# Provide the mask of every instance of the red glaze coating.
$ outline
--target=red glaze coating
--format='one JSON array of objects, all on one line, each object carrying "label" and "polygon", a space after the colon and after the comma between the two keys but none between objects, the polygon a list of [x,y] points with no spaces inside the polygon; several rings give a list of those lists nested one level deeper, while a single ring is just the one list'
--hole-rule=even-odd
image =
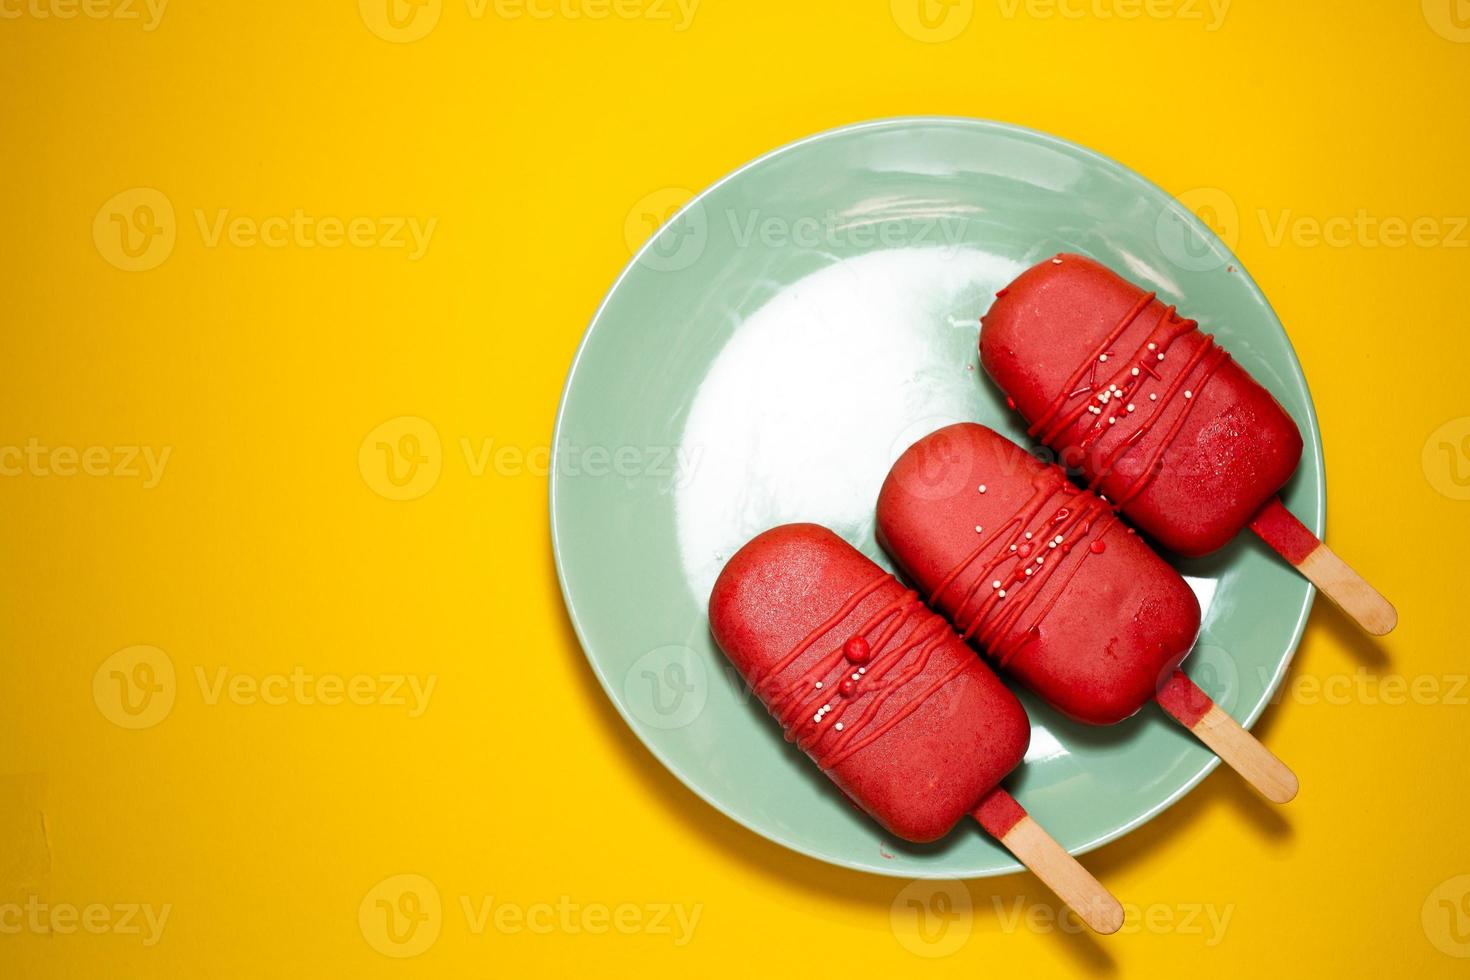
[{"label": "red glaze coating", "polygon": [[1198,632],[1201,615],[1197,599],[1182,578],[1114,517],[1104,501],[1072,484],[1060,468],[1041,463],[1012,442],[981,425],[961,424],[942,429],[917,443],[899,458],[883,486],[878,503],[878,539],[936,608],[999,665],[1063,713],[1088,724],[1112,724],[1129,717],[1154,696],[1188,652]]},{"label": "red glaze coating", "polygon": [[1031,434],[1056,450],[1063,465],[1080,468],[1092,486],[1164,547],[1190,557],[1207,554],[1225,545],[1287,481],[1299,462],[1303,444],[1297,426],[1274,399],[1204,333],[1165,304],[1091,259],[1066,253],[1027,270],[999,296],[982,320],[981,364],[1031,426]]},{"label": "red glaze coating", "polygon": [[[1023,759],[1030,735],[1029,722],[1018,700],[921,599],[832,532],[813,524],[781,526],[757,536],[730,559],[714,586],[710,602],[711,630],[718,644],[793,741],[806,751],[849,798],[895,835],[914,842],[936,841],[971,811]],[[847,642],[859,634],[869,641],[870,656],[852,698],[842,697],[838,687],[858,669],[844,655]],[[813,719],[825,703],[833,706],[818,724]]]}]

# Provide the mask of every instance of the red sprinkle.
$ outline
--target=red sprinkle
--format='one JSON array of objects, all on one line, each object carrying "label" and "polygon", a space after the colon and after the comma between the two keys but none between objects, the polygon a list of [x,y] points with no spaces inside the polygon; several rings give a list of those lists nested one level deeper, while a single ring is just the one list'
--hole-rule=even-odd
[{"label": "red sprinkle", "polygon": [[842,697],[849,698],[853,696],[857,689],[857,683],[850,678],[843,680],[839,686],[839,693]]},{"label": "red sprinkle", "polygon": [[871,649],[867,640],[861,636],[856,636],[847,641],[844,647],[844,653],[848,660],[855,664],[866,664],[871,656]]},{"label": "red sprinkle", "polygon": [[1099,539],[1092,542],[1090,546],[1090,551],[1094,554],[1102,554],[1106,549],[1106,545],[1104,541]]},{"label": "red sprinkle", "polygon": [[1032,545],[1029,543],[1024,543],[1019,546],[1017,552],[1018,556],[1023,559],[1029,557],[1032,553]]}]

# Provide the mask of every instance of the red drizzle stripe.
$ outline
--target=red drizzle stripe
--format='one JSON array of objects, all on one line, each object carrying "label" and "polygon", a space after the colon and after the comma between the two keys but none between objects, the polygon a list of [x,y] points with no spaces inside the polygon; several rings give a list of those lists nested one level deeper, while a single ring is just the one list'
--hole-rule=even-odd
[{"label": "red drizzle stripe", "polygon": [[[1056,414],[1062,410],[1069,397],[1068,393],[1078,389],[1084,375],[1090,369],[1094,370],[1099,358],[1107,352],[1113,344],[1156,298],[1156,294],[1150,292],[1132,308],[1116,328],[1105,338],[1086,363],[1079,367],[1063,388],[1063,393],[1052,405],[1045,414],[1032,425],[1028,433],[1034,437],[1044,432]],[[1054,436],[1044,436],[1041,441],[1049,443]],[[1056,430],[1059,432],[1066,427],[1062,425]]]},{"label": "red drizzle stripe", "polygon": [[[1092,552],[1090,543],[1100,540],[1117,521],[1102,500],[1070,484],[1060,470],[1053,467],[1040,472],[1032,481],[1036,491],[1018,512],[964,559],[940,582],[931,599],[937,607],[952,611],[951,618],[967,640],[972,639],[1005,669],[1027,644],[1039,638],[1041,624]],[[1028,621],[1027,617],[1047,581],[1060,574],[1061,589]],[[960,590],[958,603],[944,597],[954,588]],[[967,586],[960,589],[962,575],[973,570]],[[1059,535],[1063,540],[1051,547]]]},{"label": "red drizzle stripe", "polygon": [[[852,595],[835,614],[816,628],[754,683],[781,724],[788,738],[811,756],[823,770],[831,770],[887,733],[971,665],[963,660],[879,723],[874,723],[884,706],[925,672],[933,654],[947,638],[949,624],[926,607],[917,594],[909,590],[882,607],[857,629],[790,682],[781,685],[778,675],[851,616],[865,599],[894,579],[885,572]],[[859,669],[844,657],[845,642],[858,635],[869,639],[870,652],[853,697],[841,697],[838,685]],[[830,705],[820,724],[813,720],[820,708]],[[909,625],[914,627],[900,643],[892,642]],[[844,730],[835,729],[840,720]]]},{"label": "red drizzle stripe", "polygon": [[[1028,431],[1054,447],[1070,426],[1081,424],[1077,447],[1087,459],[1094,447],[1119,427],[1106,419],[1115,418],[1123,424],[1131,415],[1118,406],[1134,403],[1136,409],[1148,409],[1139,422],[1094,470],[1088,485],[1095,492],[1116,469],[1119,463],[1147,437],[1177,402],[1180,392],[1190,390],[1191,396],[1155,446],[1138,474],[1111,504],[1118,511],[1141,494],[1163,469],[1164,457],[1182,429],[1204,387],[1229,356],[1208,335],[1171,382],[1164,386],[1157,399],[1140,404],[1147,380],[1162,381],[1156,367],[1159,357],[1166,354],[1180,339],[1197,330],[1197,321],[1178,318],[1175,306],[1166,307],[1131,358],[1121,362],[1123,366],[1110,377],[1099,382],[1096,372],[1102,356],[1112,354],[1112,346],[1157,297],[1150,292],[1131,308],[1086,361],[1071,376],[1056,399]],[[1082,401],[1068,410],[1067,404],[1080,397]]]}]

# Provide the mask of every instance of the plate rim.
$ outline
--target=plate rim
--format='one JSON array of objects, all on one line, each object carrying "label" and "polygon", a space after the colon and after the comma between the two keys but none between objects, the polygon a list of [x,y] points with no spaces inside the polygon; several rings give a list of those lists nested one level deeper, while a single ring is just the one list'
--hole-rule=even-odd
[{"label": "plate rim", "polygon": [[[1265,293],[1231,248],[1173,194],[1134,169],[1095,150],[1047,132],[1005,121],[946,115],[886,116],[842,125],[796,139],[753,158],[697,192],[634,253],[606,291],[583,334],[567,372],[557,410],[552,439],[548,496],[551,545],[559,588],[582,653],[611,704],[643,747],[689,790],[728,819],[753,834],[827,865],[889,877],[914,880],[955,878],[952,873],[926,874],[852,861],[840,861],[772,831],[755,828],[713,798],[642,733],[594,656],[567,580],[558,522],[559,456],[568,403],[585,352],[614,295],[667,228],[723,186],[771,160],[811,144],[864,131],[932,126],[967,129],[1031,142],[1086,159],[1165,198],[1176,215],[1233,265],[1246,287],[1279,329],[1291,355],[1290,374],[1306,396],[1303,466],[1309,463],[1316,478],[1315,515],[1309,525],[1319,539],[1323,537],[1326,515],[1326,484],[1325,461],[1315,402],[1291,337]],[[1074,856],[1089,853],[1142,827],[1193,791],[1221,762],[1211,753],[1179,787],[1153,806],[1115,828],[1067,850]],[[1306,590],[1286,651],[1257,704],[1239,721],[1246,730],[1253,728],[1275,696],[1295,660],[1318,590],[1305,579]],[[1014,859],[994,868],[964,875],[964,880],[997,877],[1024,872],[1026,868]]]}]

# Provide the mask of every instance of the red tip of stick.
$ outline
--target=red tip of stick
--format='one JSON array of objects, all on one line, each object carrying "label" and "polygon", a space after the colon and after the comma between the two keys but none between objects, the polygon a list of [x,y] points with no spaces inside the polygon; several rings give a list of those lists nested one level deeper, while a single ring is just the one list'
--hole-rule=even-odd
[{"label": "red tip of stick", "polygon": [[997,787],[986,796],[972,813],[974,817],[988,833],[998,839],[1004,838],[1027,814],[1024,808],[1003,788]]},{"label": "red tip of stick", "polygon": [[1267,544],[1294,566],[1300,565],[1322,542],[1285,507],[1278,497],[1273,497],[1257,514],[1250,523],[1251,529]]},{"label": "red tip of stick", "polygon": [[1188,678],[1183,672],[1175,671],[1170,678],[1158,691],[1156,699],[1160,706],[1185,727],[1191,729],[1201,721],[1214,705],[1212,699]]}]

